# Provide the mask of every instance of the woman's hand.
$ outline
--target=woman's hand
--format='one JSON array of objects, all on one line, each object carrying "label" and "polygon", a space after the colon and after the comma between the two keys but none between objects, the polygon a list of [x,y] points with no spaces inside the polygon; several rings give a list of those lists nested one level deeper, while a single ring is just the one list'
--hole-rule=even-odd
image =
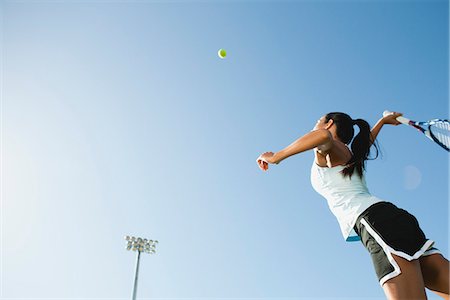
[{"label": "woman's hand", "polygon": [[396,120],[396,118],[403,115],[402,113],[395,112],[391,112],[393,113],[388,114],[381,119],[383,123],[384,124],[388,124],[397,126],[397,125],[401,124],[400,122]]},{"label": "woman's hand", "polygon": [[397,126],[397,125],[401,124],[400,122],[396,120],[396,118],[403,115],[404,114],[396,112],[392,112],[385,115],[383,113],[383,117],[378,120],[378,121],[371,130],[371,137],[372,143],[375,141],[382,127],[386,124]]},{"label": "woman's hand", "polygon": [[271,164],[275,163],[273,159],[274,153],[272,152],[266,152],[262,154],[257,158],[257,162],[260,169],[264,171],[267,171],[269,167],[269,164]]}]

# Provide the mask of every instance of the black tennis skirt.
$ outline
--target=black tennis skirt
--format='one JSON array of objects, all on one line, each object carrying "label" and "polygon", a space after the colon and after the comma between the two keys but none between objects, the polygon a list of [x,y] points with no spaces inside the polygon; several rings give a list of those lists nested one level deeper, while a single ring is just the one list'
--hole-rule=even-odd
[{"label": "black tennis skirt", "polygon": [[391,254],[394,254],[410,261],[423,256],[440,253],[437,249],[432,247],[434,243],[432,240],[427,239],[420,227],[416,218],[406,211],[397,207],[391,203],[387,202],[380,202],[371,206],[360,215],[357,220],[354,229],[361,238],[361,241],[371,256],[380,285],[382,285],[388,280],[401,274],[401,270]]}]

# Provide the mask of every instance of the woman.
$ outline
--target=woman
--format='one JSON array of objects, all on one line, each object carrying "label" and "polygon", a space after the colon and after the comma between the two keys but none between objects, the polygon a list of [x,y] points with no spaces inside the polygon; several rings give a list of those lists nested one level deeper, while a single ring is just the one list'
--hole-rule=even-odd
[{"label": "woman", "polygon": [[[311,171],[311,181],[315,190],[327,199],[329,207],[338,220],[344,238],[348,241],[360,240],[370,253],[380,283],[388,299],[426,299],[425,287],[431,290],[445,299],[449,299],[449,263],[438,250],[432,247],[434,242],[426,238],[414,216],[390,203],[373,196],[368,191],[364,178],[365,164],[372,146],[379,152],[374,142],[382,127],[387,124],[392,125],[400,124],[396,119],[402,113],[393,113],[380,119],[371,130],[367,122],[361,119],[354,120],[345,113],[336,112],[327,114],[318,120],[313,130],[279,152],[265,152],[256,161],[262,170],[267,171],[270,164],[276,164],[293,155],[309,150],[314,149],[315,158]],[[359,127],[359,133],[353,138],[355,125]]]}]

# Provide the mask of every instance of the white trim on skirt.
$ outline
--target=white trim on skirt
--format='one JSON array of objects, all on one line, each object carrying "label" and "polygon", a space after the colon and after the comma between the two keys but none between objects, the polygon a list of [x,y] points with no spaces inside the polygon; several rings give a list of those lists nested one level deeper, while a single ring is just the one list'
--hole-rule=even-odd
[{"label": "white trim on skirt", "polygon": [[377,234],[375,230],[370,226],[363,217],[360,221],[364,226],[369,233],[376,241],[382,248],[386,255],[389,261],[394,268],[394,271],[386,275],[380,279],[380,285],[382,286],[386,281],[395,277],[401,274],[401,269],[393,258],[392,254],[399,256],[409,261],[417,259],[423,255],[428,256],[426,255],[431,255],[437,253],[441,253],[436,248],[431,251],[427,251],[434,243],[435,241],[429,240],[412,256],[400,251],[395,250],[384,242],[381,236]]}]

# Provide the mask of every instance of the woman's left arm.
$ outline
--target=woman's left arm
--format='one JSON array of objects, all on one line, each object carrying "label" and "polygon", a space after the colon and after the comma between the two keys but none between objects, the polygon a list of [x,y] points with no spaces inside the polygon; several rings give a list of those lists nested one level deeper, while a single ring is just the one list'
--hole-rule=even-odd
[{"label": "woman's left arm", "polygon": [[275,153],[267,152],[259,157],[269,163],[273,164],[277,164],[289,157],[296,154],[319,147],[321,151],[326,153],[332,147],[333,143],[333,139],[331,134],[328,130],[324,129],[320,129],[318,130],[312,131],[306,134],[295,141],[290,145],[280,151]]}]

